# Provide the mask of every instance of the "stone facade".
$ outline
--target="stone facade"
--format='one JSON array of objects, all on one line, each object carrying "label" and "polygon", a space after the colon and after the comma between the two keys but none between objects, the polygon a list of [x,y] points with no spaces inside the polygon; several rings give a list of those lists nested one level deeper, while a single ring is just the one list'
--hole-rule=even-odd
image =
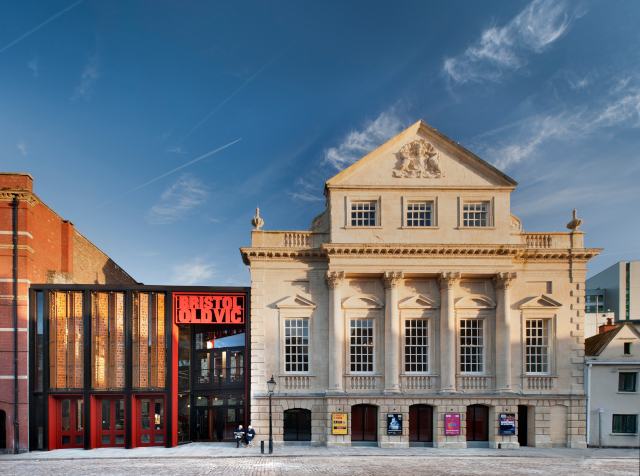
[{"label": "stone facade", "polygon": [[[273,397],[274,443],[283,444],[283,412],[294,408],[311,410],[312,445],[352,445],[352,406],[369,403],[377,408],[377,445],[384,447],[410,446],[410,406],[420,404],[431,406],[434,447],[467,447],[466,410],[471,405],[484,405],[488,410],[487,446],[517,449],[519,437],[498,434],[500,413],[527,413],[527,445],[586,447],[586,397],[584,383],[584,286],[587,262],[601,250],[584,248],[579,219],[572,220],[566,233],[525,233],[518,218],[510,214],[510,195],[517,183],[437,131],[420,121],[325,183],[326,210],[313,220],[310,231],[273,232],[256,229],[252,231],[252,246],[240,250],[244,261],[250,268],[252,282],[251,325],[251,422],[262,440],[268,437],[267,380],[273,375],[278,384]],[[293,359],[284,342],[293,317],[308,327],[308,367],[291,366]],[[532,325],[547,338],[538,351],[538,367],[527,366],[526,327]],[[417,348],[423,365],[412,367],[410,328],[415,319],[428,336]],[[444,412],[461,414],[461,435],[445,436]],[[402,435],[387,435],[386,413],[402,413],[404,424]],[[333,435],[331,413],[348,413],[348,435]],[[462,326],[468,335],[481,334],[482,341],[461,338]],[[366,334],[358,344],[354,338]]]}]

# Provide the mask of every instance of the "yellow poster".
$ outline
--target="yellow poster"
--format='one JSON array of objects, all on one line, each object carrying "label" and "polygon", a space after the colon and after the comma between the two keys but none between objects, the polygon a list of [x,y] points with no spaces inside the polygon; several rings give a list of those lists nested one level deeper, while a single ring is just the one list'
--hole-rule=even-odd
[{"label": "yellow poster", "polygon": [[332,413],[332,434],[336,435],[345,435],[348,433],[347,426],[347,413]]}]

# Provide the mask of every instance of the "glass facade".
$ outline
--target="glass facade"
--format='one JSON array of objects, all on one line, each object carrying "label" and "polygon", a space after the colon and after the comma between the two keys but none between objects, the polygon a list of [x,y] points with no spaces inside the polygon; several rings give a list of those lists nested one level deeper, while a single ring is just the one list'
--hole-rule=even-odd
[{"label": "glass facade", "polygon": [[141,389],[147,388],[160,389],[165,388],[165,380],[166,370],[164,365],[166,349],[165,316],[165,299],[164,294],[152,293],[133,293],[132,329],[133,361],[132,367],[133,375],[133,387]]},{"label": "glass facade", "polygon": [[92,389],[123,389],[125,385],[125,370],[124,293],[92,293],[92,307],[91,322],[92,332],[91,337]]},{"label": "glass facade", "polygon": [[50,309],[49,328],[49,368],[50,374],[49,381],[51,389],[79,389],[84,387],[84,334],[83,301],[82,293],[76,292],[51,292],[49,298]]}]

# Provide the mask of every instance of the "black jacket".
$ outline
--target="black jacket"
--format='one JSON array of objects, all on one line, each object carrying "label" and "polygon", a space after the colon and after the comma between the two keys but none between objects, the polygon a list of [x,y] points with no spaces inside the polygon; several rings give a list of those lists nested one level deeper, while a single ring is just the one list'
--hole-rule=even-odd
[{"label": "black jacket", "polygon": [[250,429],[245,431],[246,436],[251,438],[255,437],[255,431],[254,429]]}]

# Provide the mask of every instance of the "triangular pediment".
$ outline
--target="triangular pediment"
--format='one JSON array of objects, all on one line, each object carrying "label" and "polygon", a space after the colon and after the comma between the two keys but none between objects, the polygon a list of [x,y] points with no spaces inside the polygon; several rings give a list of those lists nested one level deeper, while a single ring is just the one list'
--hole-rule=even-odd
[{"label": "triangular pediment", "polygon": [[318,306],[316,303],[300,295],[296,294],[283,299],[276,304],[276,308],[281,309],[304,308],[310,309],[314,309]]},{"label": "triangular pediment", "polygon": [[383,307],[385,305],[379,299],[372,295],[357,294],[348,298],[343,301],[342,306],[345,309],[378,309]]},{"label": "triangular pediment", "polygon": [[492,309],[496,307],[496,303],[492,299],[485,295],[475,294],[471,294],[459,299],[455,304],[455,309]]},{"label": "triangular pediment", "polygon": [[417,295],[408,298],[401,302],[400,302],[398,307],[401,309],[437,309],[440,305],[432,299],[423,295]]},{"label": "triangular pediment", "polygon": [[468,187],[502,187],[515,188],[517,182],[424,122],[419,121],[326,182],[328,188],[335,186],[383,186]]},{"label": "triangular pediment", "polygon": [[556,301],[545,295],[541,294],[540,295],[532,297],[523,302],[519,307],[519,309],[553,309],[557,308],[562,307],[562,304]]}]

